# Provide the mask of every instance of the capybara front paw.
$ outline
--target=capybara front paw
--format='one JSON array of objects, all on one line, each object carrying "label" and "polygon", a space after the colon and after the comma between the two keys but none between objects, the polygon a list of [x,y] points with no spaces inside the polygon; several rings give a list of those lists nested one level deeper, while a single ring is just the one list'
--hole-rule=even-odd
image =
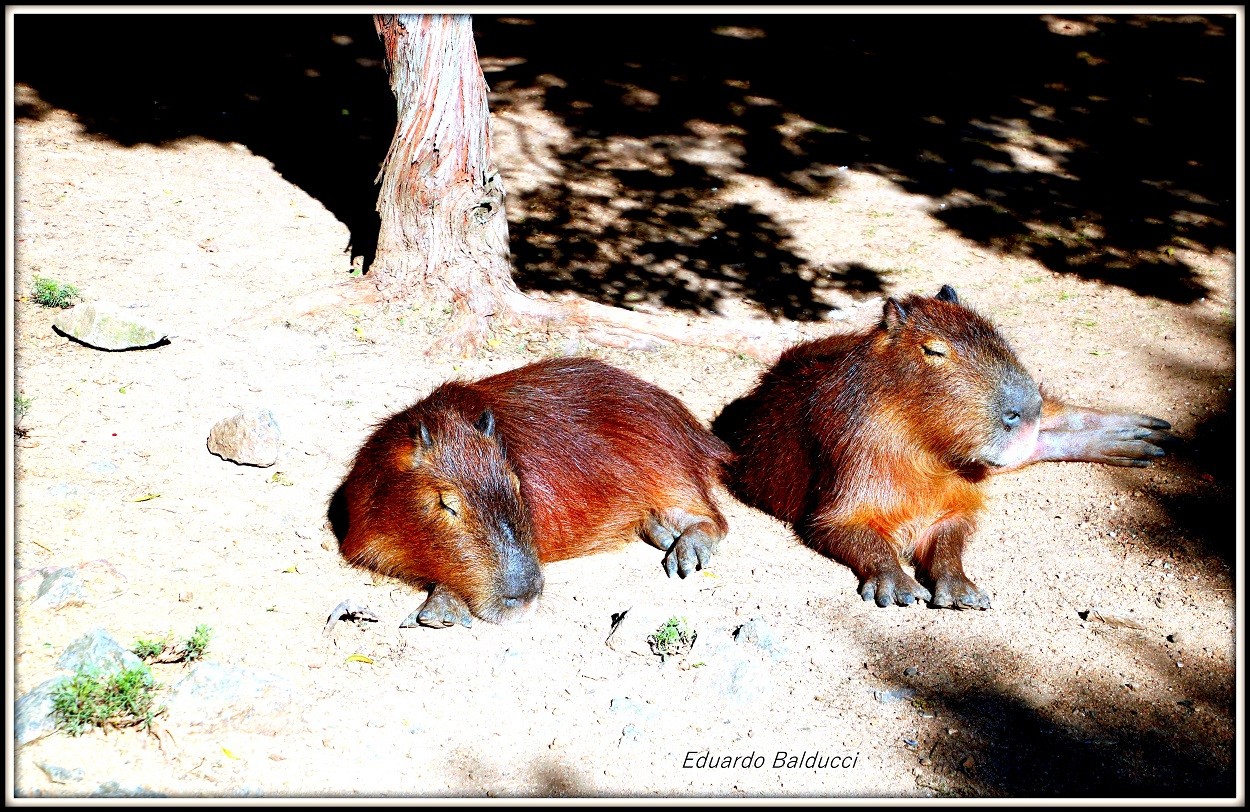
[{"label": "capybara front paw", "polygon": [[469,628],[472,623],[472,614],[468,606],[459,597],[440,586],[435,586],[430,592],[425,602],[401,623],[401,628],[413,628],[419,626],[435,628],[443,628],[458,624]]},{"label": "capybara front paw", "polygon": [[945,575],[937,579],[934,588],[934,596],[930,606],[937,608],[974,609],[989,609],[991,604],[991,596],[962,575]]},{"label": "capybara front paw", "polygon": [[864,579],[859,591],[864,601],[875,601],[878,606],[885,607],[892,605],[906,606],[918,602],[930,601],[931,592],[901,570],[901,568],[891,572],[877,573]]},{"label": "capybara front paw", "polygon": [[710,560],[712,551],[711,545],[700,534],[690,533],[679,537],[668,550],[663,560],[664,569],[669,577],[676,575],[684,578],[701,569],[705,568]]},{"label": "capybara front paw", "polygon": [[1103,431],[1097,450],[1103,461],[1107,464],[1136,467],[1144,467],[1151,461],[1166,454],[1166,447],[1176,443],[1175,436],[1165,431],[1157,431],[1146,427],[1137,426],[1119,428]]}]

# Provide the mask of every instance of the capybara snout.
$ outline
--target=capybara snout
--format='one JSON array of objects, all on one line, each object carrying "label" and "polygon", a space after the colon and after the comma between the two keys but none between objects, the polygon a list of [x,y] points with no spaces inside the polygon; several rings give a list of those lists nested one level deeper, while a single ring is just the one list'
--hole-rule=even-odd
[{"label": "capybara snout", "polygon": [[351,518],[341,552],[353,562],[398,575],[406,575],[442,585],[459,597],[473,614],[500,623],[525,612],[541,593],[543,582],[529,514],[521,495],[519,480],[508,461],[496,431],[494,416],[490,409],[456,401],[439,393],[388,420],[366,443],[345,486]]}]

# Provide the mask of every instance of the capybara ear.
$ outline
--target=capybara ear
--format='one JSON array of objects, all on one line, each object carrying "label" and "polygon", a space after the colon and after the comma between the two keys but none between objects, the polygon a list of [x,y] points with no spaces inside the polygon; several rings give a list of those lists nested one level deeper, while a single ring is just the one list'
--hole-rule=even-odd
[{"label": "capybara ear", "polygon": [[883,309],[882,325],[888,334],[892,336],[896,333],[902,324],[907,318],[908,314],[907,310],[901,302],[893,297],[889,297],[886,302]]},{"label": "capybara ear", "polygon": [[411,466],[414,470],[420,467],[424,463],[428,462],[432,456],[434,443],[432,436],[423,419],[410,427],[408,432],[414,446],[411,462]]},{"label": "capybara ear", "polygon": [[954,288],[947,284],[942,286],[936,297],[937,299],[955,304],[959,304],[959,300],[956,292]]},{"label": "capybara ear", "polygon": [[415,426],[410,427],[410,436],[414,443],[419,457],[423,457],[433,449],[434,442],[430,433],[424,421],[419,421]]},{"label": "capybara ear", "polygon": [[476,423],[476,427],[482,434],[488,438],[493,437],[495,429],[495,421],[492,409],[486,408]]}]

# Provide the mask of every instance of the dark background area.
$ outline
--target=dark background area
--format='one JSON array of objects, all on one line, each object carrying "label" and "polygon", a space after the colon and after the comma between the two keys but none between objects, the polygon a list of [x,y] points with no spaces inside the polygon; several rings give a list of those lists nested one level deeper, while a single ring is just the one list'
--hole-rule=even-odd
[{"label": "dark background area", "polygon": [[[1172,248],[1232,249],[1235,223],[1235,34],[1233,17],[1096,17],[1058,23],[1033,15],[552,15],[473,18],[480,58],[487,67],[493,112],[506,112],[535,91],[569,134],[556,183],[509,200],[516,273],[522,288],[574,292],[612,305],[648,297],[671,307],[709,313],[720,296],[745,297],[788,319],[816,319],[825,311],[812,294],[818,284],[864,294],[883,290],[882,270],[852,265],[808,274],[785,228],[749,205],[725,206],[712,198],[722,178],[677,153],[694,120],[714,127],[741,147],[741,170],[802,195],[830,195],[840,166],[881,173],[914,194],[962,199],[939,214],[948,226],[990,249],[1033,256],[1052,271],[1099,280],[1173,302],[1190,303],[1207,293],[1199,274],[1174,256]],[[47,103],[73,112],[92,132],[124,144],[166,144],[189,135],[242,143],[323,204],[350,229],[353,254],[371,262],[377,239],[376,174],[393,132],[395,114],[377,38],[369,15],[21,15],[14,19],[15,80],[31,85]],[[1009,137],[997,124],[1024,120],[1064,175],[1023,170],[1003,151]],[[627,191],[632,204],[607,224],[588,229],[583,213],[604,203],[582,189],[598,178]],[[652,170],[623,168],[604,158],[603,144],[624,137],[646,143]],[[717,292],[672,276],[673,264],[717,284]],[[810,124],[796,137],[780,126],[796,117]]]}]

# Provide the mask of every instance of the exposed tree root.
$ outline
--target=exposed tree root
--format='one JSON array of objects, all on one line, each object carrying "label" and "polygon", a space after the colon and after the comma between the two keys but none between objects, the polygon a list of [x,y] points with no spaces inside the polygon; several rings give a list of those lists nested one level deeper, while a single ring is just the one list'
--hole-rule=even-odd
[{"label": "exposed tree root", "polygon": [[319,314],[330,310],[355,306],[381,304],[385,299],[376,286],[360,279],[348,279],[294,298],[282,300],[263,306],[251,315],[236,319],[232,324],[243,327],[256,326],[266,323],[286,321]]},{"label": "exposed tree root", "polygon": [[796,327],[768,321],[731,322],[719,317],[644,313],[606,305],[580,298],[561,300],[536,299],[518,291],[504,298],[509,312],[504,316],[515,325],[545,325],[554,328],[576,328],[580,337],[597,345],[629,349],[652,349],[659,340],[690,346],[708,347],[746,355],[762,361],[772,361],[784,348],[808,336]]},{"label": "exposed tree root", "polygon": [[[474,354],[489,336],[490,326],[502,324],[521,329],[573,330],[581,340],[600,346],[640,350],[652,349],[664,342],[717,349],[770,362],[793,343],[829,332],[816,324],[813,328],[761,320],[731,322],[721,317],[639,312],[606,305],[580,298],[554,299],[533,297],[513,288],[498,298],[494,313],[485,315],[460,307],[437,345],[430,350],[466,356]],[[233,323],[244,327],[293,320],[357,306],[381,305],[388,298],[369,280],[354,279],[265,307]],[[856,313],[868,308],[873,312],[880,306],[875,300],[856,305]]]}]

